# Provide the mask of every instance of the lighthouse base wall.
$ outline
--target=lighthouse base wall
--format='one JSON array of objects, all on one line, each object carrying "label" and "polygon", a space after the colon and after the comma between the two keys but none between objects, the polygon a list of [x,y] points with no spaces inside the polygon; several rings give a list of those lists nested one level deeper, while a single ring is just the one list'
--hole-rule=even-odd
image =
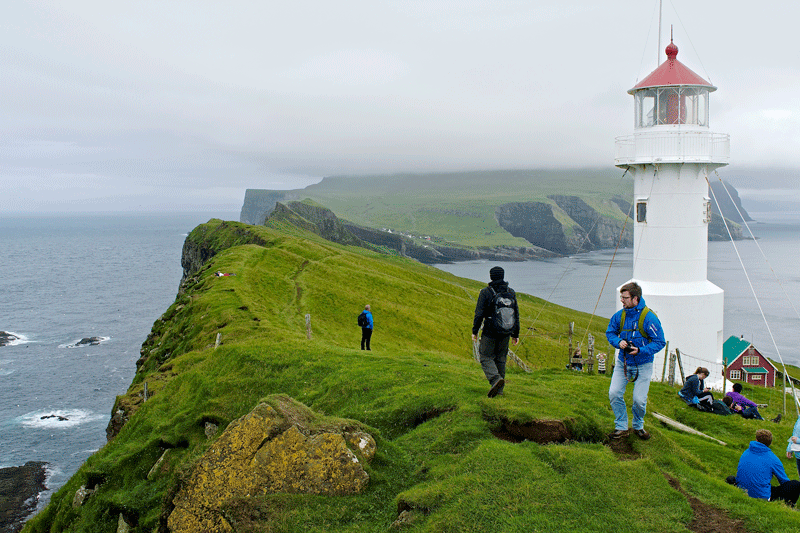
[{"label": "lighthouse base wall", "polygon": [[[709,281],[682,283],[668,283],[633,280],[642,287],[645,303],[658,317],[662,325],[669,352],[680,351],[683,370],[683,377],[677,363],[675,369],[675,381],[679,384],[698,367],[708,368],[711,373],[706,386],[722,385],[722,355],[723,333],[724,291]],[[668,353],[665,349],[656,354],[653,367],[654,371],[653,380],[661,381],[663,374],[668,380],[669,372]]]}]

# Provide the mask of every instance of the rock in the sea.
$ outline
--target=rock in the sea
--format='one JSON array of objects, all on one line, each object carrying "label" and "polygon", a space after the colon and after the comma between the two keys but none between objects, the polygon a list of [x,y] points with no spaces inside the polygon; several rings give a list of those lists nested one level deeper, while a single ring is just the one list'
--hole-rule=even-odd
[{"label": "rock in the sea", "polygon": [[0,331],[0,346],[5,346],[19,339],[16,335],[5,331]]},{"label": "rock in the sea", "polygon": [[20,530],[23,522],[36,508],[39,493],[47,488],[45,484],[46,476],[45,468],[46,462],[29,461],[23,466],[16,467],[0,468],[0,531],[9,532],[16,532]]},{"label": "rock in the sea", "polygon": [[278,492],[340,495],[360,493],[370,480],[360,461],[368,461],[374,453],[376,441],[354,421],[339,419],[324,419],[287,396],[272,396],[268,403],[260,403],[248,414],[230,424],[194,467],[186,482],[173,500],[174,508],[167,521],[171,532],[229,532],[233,530],[221,512],[226,503],[235,499]]},{"label": "rock in the sea", "polygon": [[99,337],[93,336],[95,337],[91,337],[83,338],[76,343],[75,346],[96,345],[97,345],[103,340]]}]

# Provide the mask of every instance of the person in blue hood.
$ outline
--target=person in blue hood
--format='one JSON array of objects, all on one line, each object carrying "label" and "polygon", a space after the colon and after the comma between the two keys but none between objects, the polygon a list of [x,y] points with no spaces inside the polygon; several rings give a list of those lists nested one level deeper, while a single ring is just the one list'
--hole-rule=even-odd
[{"label": "person in blue hood", "polygon": [[609,389],[609,399],[615,418],[615,429],[608,437],[620,438],[629,434],[627,407],[623,397],[628,383],[633,381],[632,410],[633,418],[632,427],[635,434],[643,440],[650,439],[650,434],[643,428],[650,382],[652,377],[654,355],[665,347],[666,343],[659,318],[645,304],[640,286],[634,281],[627,283],[620,288],[620,298],[623,308],[612,316],[605,334],[610,344],[619,349]]},{"label": "person in blue hood", "polygon": [[[743,452],[738,464],[736,478],[736,485],[746,491],[750,497],[771,500],[782,500],[794,506],[800,495],[800,481],[790,480],[786,474],[783,465],[780,460],[769,448],[773,439],[772,433],[765,429],[758,429],[756,433],[756,440],[749,443],[748,449]],[[771,482],[774,475],[780,484],[772,487]]]}]

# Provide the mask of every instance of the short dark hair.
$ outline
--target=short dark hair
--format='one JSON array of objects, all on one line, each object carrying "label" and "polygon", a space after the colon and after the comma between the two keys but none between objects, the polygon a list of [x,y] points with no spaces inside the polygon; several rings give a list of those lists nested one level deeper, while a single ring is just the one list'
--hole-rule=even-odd
[{"label": "short dark hair", "polygon": [[737,393],[741,393],[742,389],[742,385],[739,383],[734,383],[732,387],[733,391]]},{"label": "short dark hair", "polygon": [[641,299],[642,294],[642,290],[638,283],[632,281],[627,283],[620,287],[620,293],[624,292],[628,292],[631,297],[635,297]]},{"label": "short dark hair", "polygon": [[727,404],[726,405],[726,406],[731,407],[733,402],[732,398],[729,396],[725,396],[723,399],[723,403]]},{"label": "short dark hair", "polygon": [[773,435],[769,430],[765,429],[758,429],[756,432],[756,440],[761,443],[767,446],[771,445],[773,439]]}]

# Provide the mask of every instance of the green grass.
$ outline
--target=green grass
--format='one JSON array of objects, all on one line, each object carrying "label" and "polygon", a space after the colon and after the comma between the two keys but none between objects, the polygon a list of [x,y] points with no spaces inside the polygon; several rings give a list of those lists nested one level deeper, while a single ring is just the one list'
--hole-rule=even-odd
[{"label": "green grass", "polygon": [[[646,424],[654,437],[646,442],[630,437],[631,455],[618,456],[602,440],[613,424],[607,396],[610,377],[565,371],[568,323],[574,320],[579,337],[588,327],[590,316],[519,294],[524,337],[516,353],[535,369],[530,374],[510,366],[504,396],[487,399],[488,385],[471,352],[470,330],[474,303],[481,285],[408,260],[335,245],[296,229],[279,230],[211,220],[188,237],[220,252],[185,283],[183,292],[157,322],[143,346],[144,360],[128,393],[119,397],[116,406],[133,414],[115,439],[92,456],[53,498],[47,508],[27,523],[25,531],[114,532],[120,512],[137,520],[136,531],[156,531],[182,478],[213,441],[205,437],[204,426],[209,420],[223,428],[271,395],[285,394],[325,416],[353,419],[366,426],[377,440],[377,456],[366,468],[371,480],[363,494],[352,496],[278,494],[229,501],[226,511],[240,531],[307,532],[385,532],[403,509],[412,521],[407,531],[496,531],[601,532],[684,531],[694,515],[686,497],[668,482],[671,477],[689,494],[740,519],[751,532],[795,532],[800,524],[796,510],[754,500],[724,482],[759,426],[775,432],[775,449],[793,478],[797,471],[782,452],[795,418],[777,424],[702,413],[687,408],[671,386],[653,383],[648,407],[726,442],[727,446],[664,426],[648,414]],[[558,444],[513,443],[494,436],[503,424],[522,424],[559,419],[572,432],[572,440]],[[360,331],[355,318],[366,302],[372,305],[376,326],[371,353],[359,350]],[[770,405],[761,412],[770,419],[783,407],[779,391],[747,389],[749,398]],[[98,491],[79,509],[71,506],[76,489],[101,481]],[[606,319],[595,317],[589,328],[603,351]],[[160,472],[147,476],[164,449],[170,449]],[[145,381],[153,397],[144,403],[139,396]],[[311,314],[312,338],[307,340],[304,315]],[[214,277],[216,270],[236,273],[230,277]]]}]

